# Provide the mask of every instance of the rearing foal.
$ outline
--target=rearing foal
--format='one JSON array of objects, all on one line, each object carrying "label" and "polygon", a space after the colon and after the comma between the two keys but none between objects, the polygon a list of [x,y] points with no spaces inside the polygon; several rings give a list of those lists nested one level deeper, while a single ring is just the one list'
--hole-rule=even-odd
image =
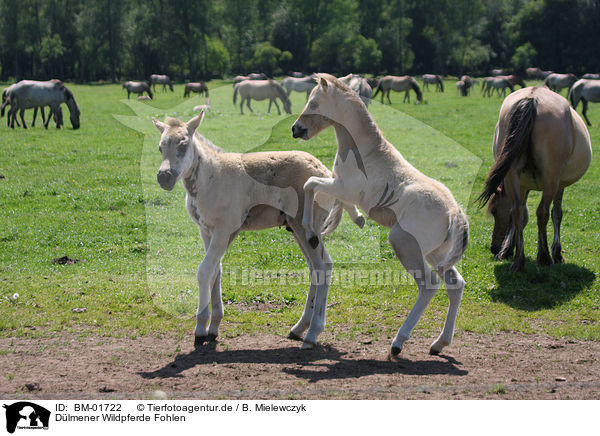
[{"label": "rearing foal", "polygon": [[327,74],[320,74],[317,87],[313,90],[304,110],[292,127],[293,137],[309,140],[329,126],[334,127],[338,145],[332,177],[311,177],[304,186],[305,200],[303,223],[312,247],[319,245],[318,232],[312,217],[312,200],[314,195],[324,193],[339,199],[345,203],[357,205],[375,221],[391,229],[389,240],[399,260],[416,281],[419,291],[417,301],[392,343],[391,355],[397,355],[441,284],[438,276],[445,281],[450,303],[444,328],[438,339],[431,345],[430,353],[436,354],[451,343],[457,314],[465,283],[454,265],[460,260],[468,242],[469,230],[467,218],[449,191],[443,184],[424,175],[406,161],[397,149],[385,139],[361,99],[341,81]]},{"label": "rearing foal", "polygon": [[331,173],[319,160],[305,152],[286,152],[226,153],[196,132],[204,116],[203,112],[186,123],[169,117],[165,122],[152,119],[161,134],[159,149],[162,155],[162,163],[157,175],[158,182],[163,189],[170,191],[181,178],[186,192],[186,208],[193,221],[199,226],[205,249],[205,255],[197,271],[199,302],[196,316],[195,339],[196,346],[216,339],[224,312],[221,297],[221,260],[228,247],[240,231],[265,229],[285,225],[293,234],[306,259],[312,278],[304,312],[290,333],[289,338],[300,340],[304,331],[308,329],[302,348],[312,348],[317,342],[317,336],[324,329],[327,294],[329,287],[332,260],[323,245],[322,235],[333,231],[340,222],[343,209],[347,210],[357,225],[362,226],[365,221],[355,208],[346,206],[326,195],[316,197],[317,206],[311,208],[320,247],[311,247],[308,243],[302,223],[304,193],[303,185],[310,176],[330,177]]}]

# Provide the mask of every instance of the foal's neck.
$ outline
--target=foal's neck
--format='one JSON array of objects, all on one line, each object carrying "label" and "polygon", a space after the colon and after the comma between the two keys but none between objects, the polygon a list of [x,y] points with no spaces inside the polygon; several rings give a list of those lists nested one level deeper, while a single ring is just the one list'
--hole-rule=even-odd
[{"label": "foal's neck", "polygon": [[204,168],[212,164],[211,154],[212,156],[211,150],[194,134],[192,141],[193,141],[193,152],[192,163],[183,176],[183,183],[186,190],[191,194],[197,191],[200,186],[202,180],[202,176],[211,173]]},{"label": "foal's neck", "polygon": [[343,148],[347,147],[356,148],[362,153],[368,153],[373,150],[380,147],[385,141],[380,131],[371,116],[362,112],[359,107],[360,110],[348,112],[351,114],[343,123],[335,122],[333,124],[335,131],[338,144],[338,148]]}]

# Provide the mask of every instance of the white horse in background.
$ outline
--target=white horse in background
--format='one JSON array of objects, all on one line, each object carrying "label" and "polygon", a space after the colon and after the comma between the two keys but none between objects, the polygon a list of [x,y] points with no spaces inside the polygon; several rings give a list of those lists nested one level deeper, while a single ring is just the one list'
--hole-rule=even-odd
[{"label": "white horse in background", "polygon": [[422,76],[423,86],[423,90],[429,90],[429,84],[435,84],[436,88],[436,91],[444,92],[444,88],[443,81],[442,77],[440,75],[428,74],[423,74]]},{"label": "white horse in background", "polygon": [[16,119],[16,113],[19,112],[23,128],[27,128],[24,117],[24,113],[26,109],[46,106],[50,106],[50,113],[43,125],[46,129],[52,115],[55,119],[58,129],[63,125],[62,112],[60,105],[65,102],[70,112],[70,119],[73,129],[78,129],[80,126],[80,111],[72,93],[61,81],[54,79],[49,81],[39,81],[23,80],[14,85],[8,93],[7,97],[11,105],[11,127],[14,128],[14,123]]},{"label": "white horse in background", "polygon": [[577,81],[577,77],[571,73],[566,74],[554,73],[550,73],[546,78],[544,82],[546,86],[556,93],[560,93],[563,88],[566,88],[570,89],[573,84]]},{"label": "white horse in background", "polygon": [[123,83],[122,87],[127,90],[128,99],[130,99],[130,94],[132,93],[137,94],[141,96],[145,91],[152,100],[153,96],[152,91],[147,83],[139,81],[128,81]]},{"label": "white horse in background", "polygon": [[593,79],[581,79],[574,83],[569,92],[568,98],[575,110],[577,107],[580,100],[582,103],[582,113],[588,126],[592,126],[587,116],[588,102],[600,102],[600,81]]},{"label": "white horse in background", "polygon": [[371,86],[368,83],[366,79],[359,75],[355,74],[350,74],[339,79],[343,81],[348,85],[348,87],[358,94],[367,107],[371,101],[372,95],[373,94]]},{"label": "white horse in background", "polygon": [[[13,84],[3,90],[2,95],[2,104],[0,110],[0,117],[5,116],[6,106],[11,105],[10,99],[8,95],[10,91],[16,84]],[[34,110],[32,122],[31,126],[34,127],[37,116],[38,108],[41,113],[42,121],[42,125],[46,127],[46,120],[44,106],[42,106],[33,108]],[[55,113],[50,110],[49,116],[53,116],[59,128],[58,120],[62,120],[62,109],[59,113]],[[7,126],[10,127],[11,126],[11,122],[13,119],[19,128],[21,125],[16,117],[7,116]],[[60,81],[56,79],[52,79],[55,83],[59,83]],[[9,109],[9,115],[12,115],[12,111]]]},{"label": "white horse in background", "polygon": [[289,97],[292,91],[302,92],[306,92],[306,98],[308,99],[309,94],[316,85],[316,80],[311,76],[307,77],[299,78],[293,77],[289,77],[283,80],[281,84],[286,90],[288,97]]},{"label": "white horse in background", "polygon": [[324,193],[349,204],[356,204],[375,221],[391,229],[389,240],[399,260],[416,281],[419,291],[417,301],[392,343],[391,356],[397,355],[439,287],[441,279],[445,282],[450,304],[442,333],[431,346],[430,353],[436,354],[451,343],[457,314],[465,283],[455,266],[464,253],[469,237],[469,226],[466,216],[447,188],[441,183],[422,174],[407,161],[396,148],[385,139],[362,101],[342,82],[328,74],[319,74],[319,83],[312,93],[302,113],[292,127],[293,137],[309,140],[331,125],[334,129],[338,145],[332,177],[310,177],[305,185],[305,201],[303,222],[310,246],[315,247],[320,243],[318,230],[312,216],[312,203],[315,195]]},{"label": "white horse in background", "polygon": [[168,85],[171,92],[175,92],[174,91],[171,79],[166,75],[161,75],[153,74],[150,76],[150,80],[149,82],[152,86],[154,92],[156,92],[155,88],[156,84],[162,84],[163,86],[163,92],[166,92],[166,86]]},{"label": "white horse in background", "polygon": [[246,80],[234,85],[233,103],[236,104],[237,94],[239,93],[241,98],[240,107],[241,114],[243,115],[243,105],[245,101],[250,112],[254,112],[250,105],[250,99],[261,100],[269,99],[268,111],[270,114],[271,105],[274,103],[278,111],[278,115],[282,115],[276,100],[278,97],[282,102],[286,113],[291,114],[291,102],[281,85],[272,79],[268,80]]},{"label": "white horse in background", "polygon": [[159,149],[162,155],[162,163],[157,175],[158,182],[163,189],[171,191],[180,178],[186,191],[186,208],[191,218],[199,227],[205,250],[205,255],[197,271],[199,302],[196,317],[195,346],[215,340],[224,314],[221,291],[221,260],[228,247],[240,231],[265,229],[284,225],[291,231],[306,259],[312,278],[303,314],[288,336],[292,339],[301,339],[303,332],[308,329],[302,348],[312,348],[317,342],[317,336],[323,330],[332,261],[323,244],[322,236],[333,231],[339,223],[344,209],[348,211],[356,224],[362,227],[364,219],[354,207],[346,206],[329,196],[320,194],[315,197],[316,205],[311,212],[320,248],[312,248],[309,244],[302,224],[304,193],[303,186],[310,176],[331,177],[331,172],[318,160],[306,152],[261,152],[244,154],[224,152],[196,132],[205,114],[201,113],[186,123],[169,117],[165,122],[152,119],[161,134]]}]

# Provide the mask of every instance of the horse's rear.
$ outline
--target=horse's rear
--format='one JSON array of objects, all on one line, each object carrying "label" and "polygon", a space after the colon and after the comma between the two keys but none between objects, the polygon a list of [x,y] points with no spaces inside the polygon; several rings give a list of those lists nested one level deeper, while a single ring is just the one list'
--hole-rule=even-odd
[{"label": "horse's rear", "polygon": [[[484,200],[490,199],[489,211],[494,215],[495,221],[491,250],[501,259],[509,257],[516,248],[515,259],[510,271],[521,271],[524,265],[523,229],[527,222],[526,200],[529,190],[543,191],[542,199],[536,213],[538,221],[538,264],[547,264],[563,262],[561,251],[559,228],[562,217],[562,198],[564,188],[579,180],[588,169],[591,159],[591,144],[589,134],[582,119],[570,106],[566,99],[544,87],[521,89],[508,96],[502,105],[494,139],[493,151],[496,161],[486,181],[486,189],[480,198]],[[555,232],[551,258],[548,250],[546,230],[551,202],[555,202],[552,214]]]}]

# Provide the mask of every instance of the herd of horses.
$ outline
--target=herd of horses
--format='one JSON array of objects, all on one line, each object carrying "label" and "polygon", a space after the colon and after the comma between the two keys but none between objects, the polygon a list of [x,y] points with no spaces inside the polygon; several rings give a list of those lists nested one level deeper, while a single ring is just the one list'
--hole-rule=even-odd
[{"label": "herd of horses", "polygon": [[[160,187],[170,192],[181,179],[186,193],[185,206],[193,222],[198,225],[206,253],[197,270],[198,304],[194,334],[196,347],[215,340],[224,314],[221,289],[222,257],[239,232],[285,226],[292,234],[306,259],[311,278],[304,311],[287,336],[303,342],[302,348],[313,348],[325,326],[327,302],[333,262],[325,247],[323,236],[335,231],[345,210],[356,225],[362,228],[366,222],[359,209],[377,223],[390,229],[388,239],[397,258],[414,280],[418,289],[417,300],[391,343],[390,358],[398,355],[443,281],[450,301],[442,333],[430,346],[430,354],[438,354],[451,343],[465,282],[456,267],[469,243],[469,219],[444,184],[421,173],[404,158],[399,150],[386,140],[369,111],[368,104],[379,93],[391,103],[390,91],[405,92],[404,100],[409,102],[412,90],[420,103],[424,97],[416,79],[410,76],[385,76],[379,79],[366,79],[353,73],[340,78],[322,72],[305,77],[296,73],[281,83],[258,74],[234,78],[233,104],[240,95],[240,113],[245,105],[252,112],[250,100],[269,100],[269,109],[280,100],[286,113],[291,114],[291,91],[306,93],[306,105],[290,129],[293,137],[308,141],[332,126],[338,146],[331,171],[311,154],[301,151],[261,152],[242,154],[225,152],[197,132],[211,103],[196,108],[201,112],[186,123],[174,118],[153,121],[161,135],[159,145],[162,161],[156,177]],[[592,151],[589,131],[575,109],[581,100],[585,121],[590,124],[586,114],[588,101],[600,101],[600,80],[590,76],[578,80],[574,75],[538,71],[530,77],[544,77],[546,86],[527,87],[519,77],[498,71],[482,81],[482,94],[504,96],[507,87],[511,92],[502,103],[494,134],[493,153],[495,160],[478,201],[495,218],[490,249],[498,259],[514,258],[509,270],[522,271],[525,265],[523,230],[528,221],[527,200],[530,191],[542,191],[542,198],[536,212],[538,224],[538,265],[563,263],[560,235],[563,190],[579,180],[590,166]],[[2,95],[2,116],[9,105],[9,125],[14,128],[18,113],[25,129],[24,110],[50,107],[45,127],[53,116],[59,128],[62,124],[61,103],[65,102],[70,111],[73,128],[78,128],[80,111],[71,92],[58,80],[39,82],[24,80],[5,89]],[[124,82],[127,93],[147,94],[152,99],[155,83],[174,91],[168,76],[153,75],[150,82]],[[464,74],[456,84],[460,94],[467,97],[477,80]],[[443,79],[437,75],[423,75],[424,90],[431,84],[444,93]],[[209,94],[205,83],[187,83],[184,97],[193,92]],[[549,250],[546,229],[551,215],[555,235]],[[569,101],[558,93],[567,86]],[[522,88],[512,93],[516,84]]]}]

